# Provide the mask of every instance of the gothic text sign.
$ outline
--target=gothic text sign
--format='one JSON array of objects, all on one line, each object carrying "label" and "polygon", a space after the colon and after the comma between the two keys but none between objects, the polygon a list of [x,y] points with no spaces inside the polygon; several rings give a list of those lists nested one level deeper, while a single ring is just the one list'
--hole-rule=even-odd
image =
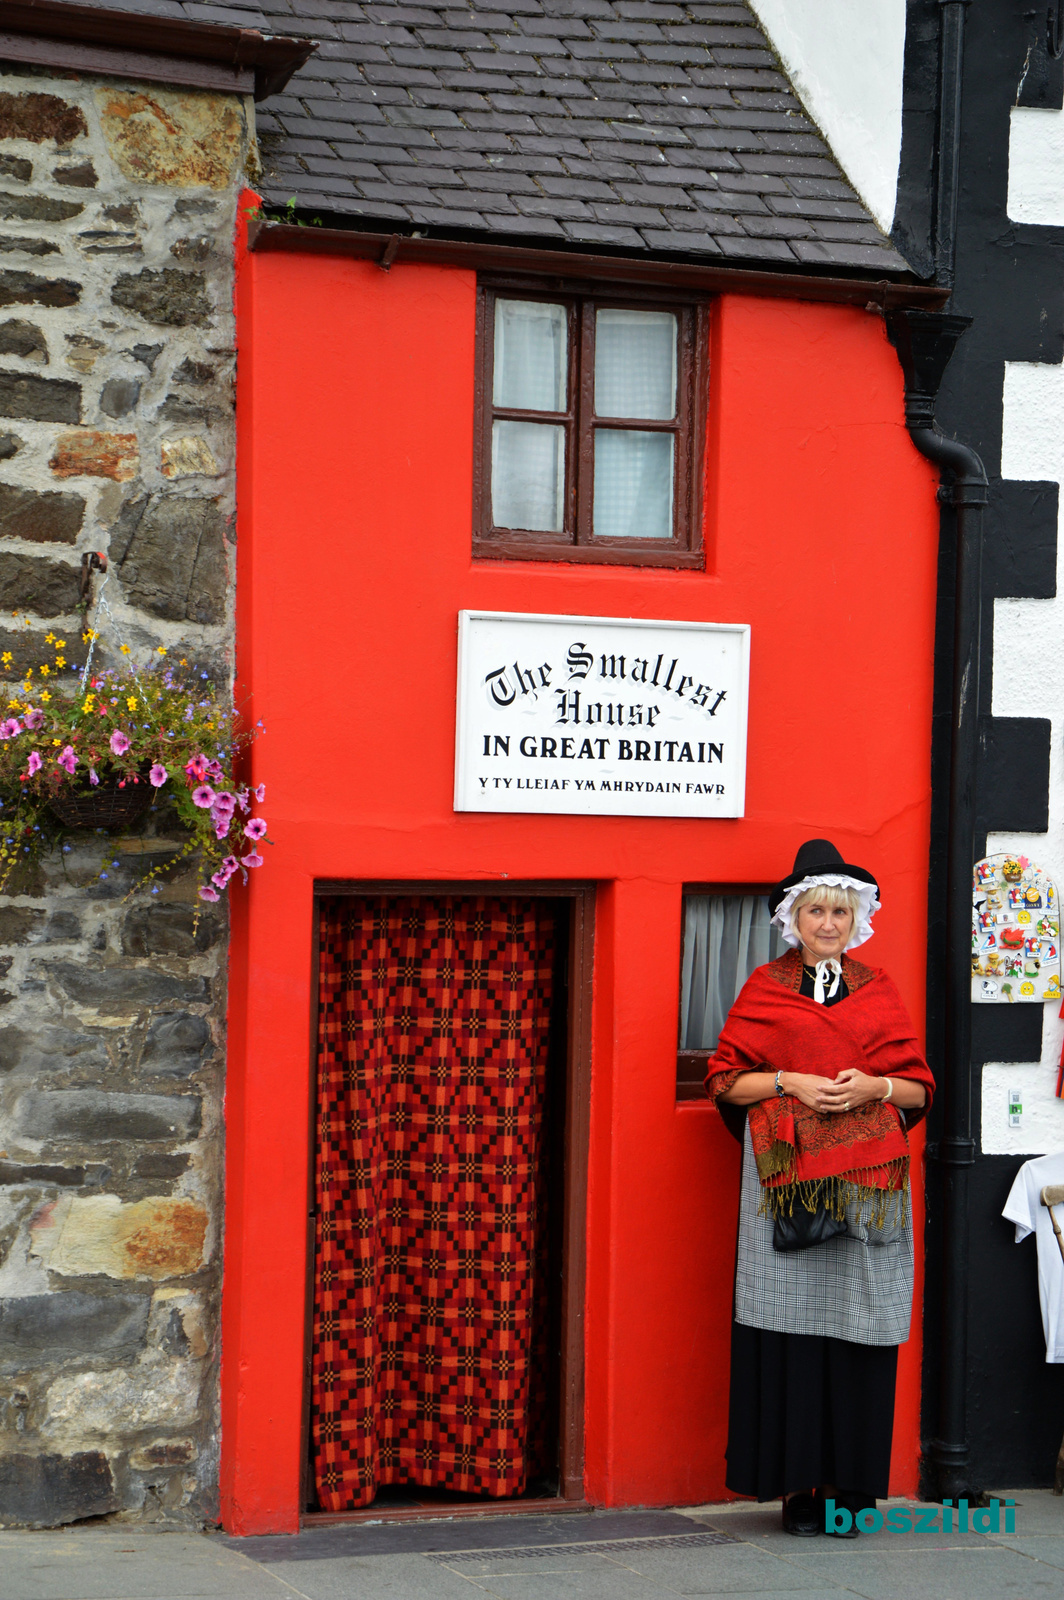
[{"label": "gothic text sign", "polygon": [[460,613],[455,810],[737,818],[744,811],[749,645],[749,626],[467,611]]}]

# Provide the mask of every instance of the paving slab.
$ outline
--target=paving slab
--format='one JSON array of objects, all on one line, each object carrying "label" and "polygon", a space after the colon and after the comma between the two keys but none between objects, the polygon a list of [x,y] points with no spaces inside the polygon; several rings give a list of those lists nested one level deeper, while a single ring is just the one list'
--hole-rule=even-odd
[{"label": "paving slab", "polygon": [[42,1532],[16,1531],[0,1532],[0,1592],[4,1600],[216,1600],[220,1595],[235,1600],[286,1600],[289,1588],[267,1571],[202,1535],[189,1533],[76,1528]]},{"label": "paving slab", "polygon": [[[478,1584],[418,1555],[399,1554],[361,1560],[348,1558],[301,1562],[297,1567],[286,1563],[275,1574],[283,1581],[284,1600],[377,1600],[478,1600],[478,1594],[485,1592]],[[220,1591],[219,1600],[225,1600],[225,1591]]]},{"label": "paving slab", "polygon": [[1046,1600],[1059,1600],[1062,1586],[1059,1571],[1020,1554],[988,1543],[981,1549],[963,1549],[889,1552],[858,1541],[845,1547],[823,1540],[820,1555],[796,1558],[796,1562],[822,1585],[842,1587],[865,1600],[953,1600]]},{"label": "paving slab", "polygon": [[[804,1569],[779,1555],[745,1542],[725,1546],[684,1548],[680,1545],[664,1548],[640,1548],[628,1552],[614,1551],[609,1558],[612,1564],[637,1573],[672,1592],[685,1595],[716,1595],[723,1592],[772,1595],[781,1590],[802,1591],[824,1587],[823,1579],[806,1573]],[[792,1536],[785,1536],[790,1546],[797,1542]]]}]

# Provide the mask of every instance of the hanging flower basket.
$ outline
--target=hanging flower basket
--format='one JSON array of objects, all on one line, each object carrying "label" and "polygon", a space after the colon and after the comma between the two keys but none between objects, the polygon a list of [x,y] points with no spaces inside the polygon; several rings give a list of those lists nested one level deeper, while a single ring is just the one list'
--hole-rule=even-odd
[{"label": "hanging flower basket", "polygon": [[60,787],[48,800],[49,808],[67,827],[81,829],[122,829],[136,821],[151,804],[154,792],[146,777],[131,778],[103,780],[95,787],[85,785]]}]

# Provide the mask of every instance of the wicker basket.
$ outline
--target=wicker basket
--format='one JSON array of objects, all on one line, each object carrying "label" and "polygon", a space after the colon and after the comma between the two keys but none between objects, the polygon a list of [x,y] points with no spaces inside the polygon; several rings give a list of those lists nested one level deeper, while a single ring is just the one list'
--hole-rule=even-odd
[{"label": "wicker basket", "polygon": [[69,827],[85,829],[117,829],[131,825],[151,804],[155,792],[143,775],[137,783],[128,778],[120,789],[118,779],[93,786],[63,787],[49,799],[49,807],[58,818]]}]

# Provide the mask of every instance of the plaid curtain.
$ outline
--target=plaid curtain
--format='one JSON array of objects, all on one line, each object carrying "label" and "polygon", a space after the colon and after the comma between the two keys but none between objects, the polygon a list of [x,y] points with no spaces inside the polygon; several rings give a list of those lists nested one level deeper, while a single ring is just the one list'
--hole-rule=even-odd
[{"label": "plaid curtain", "polygon": [[338,900],[323,905],[320,930],[316,1266],[312,1379],[312,1439],[318,1497],[323,1510],[346,1510],[370,1503],[381,1484],[405,1484],[505,1497],[523,1492],[540,1420],[534,1416],[539,1315],[533,1288],[545,1230],[536,1194],[540,1177],[555,915],[542,901],[439,897]]}]

